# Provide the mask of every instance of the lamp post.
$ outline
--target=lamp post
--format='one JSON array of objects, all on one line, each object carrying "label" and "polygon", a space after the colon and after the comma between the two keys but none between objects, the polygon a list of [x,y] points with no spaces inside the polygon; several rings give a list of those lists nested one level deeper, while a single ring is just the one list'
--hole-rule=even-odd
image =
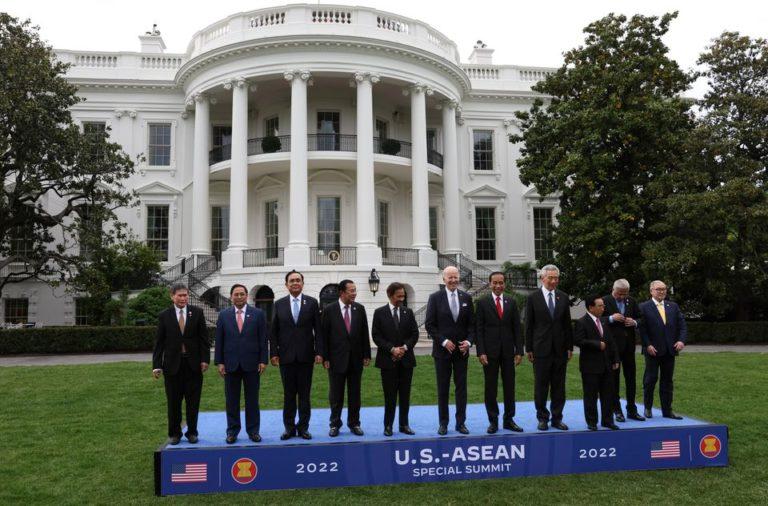
[{"label": "lamp post", "polygon": [[372,269],[368,281],[370,289],[374,297],[379,288],[380,279],[375,269]]}]

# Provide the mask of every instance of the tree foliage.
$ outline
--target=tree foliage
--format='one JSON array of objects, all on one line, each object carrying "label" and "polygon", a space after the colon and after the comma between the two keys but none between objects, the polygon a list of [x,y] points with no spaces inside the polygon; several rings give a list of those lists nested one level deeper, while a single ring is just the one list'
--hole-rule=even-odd
[{"label": "tree foliage", "polygon": [[69,110],[83,100],[76,95],[76,87],[63,78],[68,66],[57,61],[52,50],[41,41],[37,29],[4,13],[0,13],[0,180],[3,184],[0,200],[0,287],[34,278],[50,282],[69,280],[88,259],[80,254],[79,241],[90,232],[94,232],[102,243],[120,238],[123,228],[113,212],[117,208],[129,205],[134,197],[121,184],[133,171],[133,164],[118,144],[107,142],[108,132],[83,132],[73,121]]},{"label": "tree foliage", "polygon": [[128,302],[128,309],[127,318],[129,323],[134,324],[152,325],[156,323],[158,319],[159,313],[169,307],[172,302],[169,293],[169,288],[162,286],[158,286],[144,290],[138,295]]},{"label": "tree foliage", "polygon": [[652,225],[662,219],[658,204],[668,191],[661,182],[667,174],[675,174],[685,157],[685,141],[693,125],[688,103],[680,97],[693,80],[693,76],[683,71],[668,55],[668,49],[662,40],[677,13],[657,17],[609,15],[586,26],[584,44],[565,53],[563,66],[533,87],[534,91],[550,96],[547,103],[537,99],[530,111],[517,114],[521,124],[521,135],[510,136],[510,142],[524,142],[518,162],[521,182],[534,185],[540,195],[558,194],[560,209],[551,241],[561,270],[563,289],[576,296],[608,290],[612,280],[623,276],[635,286],[646,283],[646,276],[641,272],[642,248],[653,239]]}]

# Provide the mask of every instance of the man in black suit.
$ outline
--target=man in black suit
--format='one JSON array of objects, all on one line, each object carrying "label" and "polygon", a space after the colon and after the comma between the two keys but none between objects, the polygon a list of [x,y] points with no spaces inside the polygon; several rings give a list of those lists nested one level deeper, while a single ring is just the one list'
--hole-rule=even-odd
[{"label": "man in black suit", "polygon": [[401,283],[393,282],[387,288],[389,303],[375,310],[372,325],[372,338],[378,349],[375,366],[380,369],[385,403],[384,436],[392,436],[395,411],[398,397],[400,401],[399,420],[399,431],[412,436],[415,432],[410,428],[408,416],[413,369],[416,365],[414,350],[419,335],[418,326],[412,311],[402,306],[405,296],[405,287]]},{"label": "man in black suit", "polygon": [[[281,441],[297,435],[304,439],[311,439],[311,435],[308,431],[311,411],[310,396],[313,372],[313,363],[322,365],[322,340],[320,332],[320,312],[317,300],[302,293],[304,284],[303,274],[293,270],[286,275],[285,284],[290,294],[278,300],[274,304],[270,338],[270,353],[272,366],[279,366],[284,390],[283,413],[284,432],[281,436]],[[297,399],[299,415],[298,424],[296,423]]]},{"label": "man in black suit", "polygon": [[449,411],[448,407],[451,376],[454,375],[456,414],[455,429],[462,434],[470,433],[465,425],[466,417],[467,391],[467,371],[469,350],[474,341],[475,326],[473,301],[469,294],[458,289],[459,275],[457,267],[449,266],[444,269],[443,276],[445,287],[431,294],[428,300],[425,319],[425,327],[433,344],[432,356],[434,357],[437,382],[439,421],[438,435],[446,435],[449,418]]},{"label": "man in black suit", "polygon": [[492,272],[488,279],[493,293],[478,300],[476,318],[477,355],[483,367],[485,382],[484,400],[489,421],[488,434],[495,434],[498,430],[499,407],[497,401],[497,389],[499,372],[501,372],[504,403],[503,429],[522,432],[522,428],[514,422],[515,408],[515,367],[521,363],[524,350],[518,310],[515,300],[504,293],[505,285],[505,275],[501,272]]},{"label": "man in black suit", "polygon": [[587,313],[575,323],[574,341],[580,348],[579,366],[581,371],[584,395],[583,397],[585,420],[590,431],[597,431],[597,406],[598,396],[600,401],[601,421],[601,426],[614,430],[618,429],[613,420],[613,410],[614,400],[612,371],[617,370],[619,366],[619,355],[608,323],[608,319],[603,317],[605,306],[603,299],[593,294],[585,299]]},{"label": "man in black suit", "polygon": [[565,403],[565,384],[567,363],[572,358],[573,340],[570,313],[569,295],[557,289],[559,282],[559,269],[551,264],[543,267],[540,272],[542,287],[530,294],[527,300],[525,318],[526,354],[534,369],[534,394],[539,430],[547,430],[550,413],[546,406],[548,394],[551,394],[551,426],[560,430],[568,430],[567,425],[562,422],[563,410]]},{"label": "man in black suit", "polygon": [[351,280],[345,279],[339,283],[339,301],[331,303],[324,308],[321,319],[321,334],[323,338],[324,367],[329,371],[329,400],[331,411],[329,437],[337,437],[342,424],[341,413],[343,407],[345,385],[348,391],[348,405],[347,424],[353,434],[361,437],[364,433],[360,426],[361,380],[363,369],[369,365],[371,357],[368,323],[364,306],[355,302],[356,294],[356,285]]},{"label": "man in black suit", "polygon": [[231,286],[230,297],[233,305],[219,313],[216,329],[215,350],[215,360],[220,376],[224,378],[227,422],[226,444],[234,444],[241,429],[240,410],[241,386],[244,386],[246,431],[252,442],[261,442],[259,398],[260,377],[267,367],[268,353],[266,317],[263,310],[247,305],[247,288],[239,283]]},{"label": "man in black suit", "polygon": [[188,290],[185,284],[177,283],[172,286],[170,295],[174,305],[160,313],[153,355],[153,375],[156,380],[163,374],[167,401],[169,443],[176,446],[181,440],[181,404],[184,399],[186,406],[187,438],[192,445],[198,442],[197,422],[203,381],[203,374],[208,368],[210,360],[210,344],[203,312],[200,308],[188,305]]},{"label": "man in black suit", "polygon": [[636,372],[635,349],[637,321],[639,312],[637,302],[628,296],[630,287],[629,282],[625,279],[619,279],[614,282],[611,294],[603,297],[605,305],[605,313],[609,315],[609,324],[619,355],[621,366],[612,371],[614,382],[614,410],[616,422],[625,422],[620,401],[620,385],[621,369],[623,369],[626,391],[626,408],[627,418],[642,421],[646,420],[638,412],[635,402],[636,392]]}]

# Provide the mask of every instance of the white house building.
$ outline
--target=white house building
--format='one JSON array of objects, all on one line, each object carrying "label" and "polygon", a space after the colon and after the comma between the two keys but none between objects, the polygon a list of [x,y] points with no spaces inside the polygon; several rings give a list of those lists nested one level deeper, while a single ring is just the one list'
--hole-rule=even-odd
[{"label": "white house building", "polygon": [[[296,4],[231,15],[196,32],[183,54],[168,54],[159,32],[140,36],[141,52],[116,52],[56,50],[59,60],[73,64],[66,76],[86,99],[71,111],[84,128],[110,127],[111,137],[134,159],[142,159],[127,186],[137,192],[140,206],[119,211],[120,218],[161,254],[167,282],[183,277],[197,297],[215,304],[217,288],[226,296],[235,281],[249,286],[253,300],[263,305],[285,293],[284,274],[294,268],[305,274],[307,294],[335,300],[334,284],[347,277],[358,283],[358,300],[371,310],[386,301],[385,286],[395,279],[406,284],[409,307],[420,308],[440,283],[439,268],[454,262],[461,263],[465,284],[482,288],[480,278],[506,261],[523,264],[545,254],[556,201],[543,199],[520,182],[516,162],[520,146],[508,142],[507,134],[518,132],[514,111],[527,110],[536,96],[530,87],[554,69],[492,64],[492,50],[479,43],[464,64],[454,43],[428,23],[365,7]],[[4,318],[62,325],[86,322],[74,297],[40,283],[25,283],[4,288],[3,309]],[[381,290],[374,296],[367,284],[373,268],[380,278]]]}]

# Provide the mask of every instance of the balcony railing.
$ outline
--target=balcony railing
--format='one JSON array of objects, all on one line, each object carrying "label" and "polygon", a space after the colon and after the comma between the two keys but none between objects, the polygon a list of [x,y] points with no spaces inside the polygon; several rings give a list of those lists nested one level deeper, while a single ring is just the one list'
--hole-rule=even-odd
[{"label": "balcony railing", "polygon": [[403,248],[393,248],[390,247],[386,248],[382,248],[383,265],[408,266],[419,266],[419,255],[417,249]]},{"label": "balcony railing", "polygon": [[243,267],[281,266],[283,265],[284,257],[284,248],[262,248],[258,249],[249,249],[243,251]]},{"label": "balcony railing", "polygon": [[210,150],[209,155],[209,165],[213,165],[222,161],[231,159],[231,144],[226,144]]},{"label": "balcony railing", "polygon": [[341,247],[337,249],[329,248],[310,247],[310,265],[356,265],[356,247]]},{"label": "balcony railing", "polygon": [[334,134],[308,134],[308,151],[332,151],[357,152],[356,135]]},{"label": "balcony railing", "polygon": [[291,135],[281,135],[283,136],[261,137],[248,140],[248,155],[256,155],[280,152],[290,152],[291,148]]},{"label": "balcony railing", "polygon": [[411,142],[404,141],[393,139],[374,137],[374,153],[379,154],[383,154],[407,158],[411,158],[411,149],[412,145]]},{"label": "balcony railing", "polygon": [[429,149],[428,152],[427,159],[428,163],[436,166],[442,169],[443,167],[443,155],[435,150]]}]

